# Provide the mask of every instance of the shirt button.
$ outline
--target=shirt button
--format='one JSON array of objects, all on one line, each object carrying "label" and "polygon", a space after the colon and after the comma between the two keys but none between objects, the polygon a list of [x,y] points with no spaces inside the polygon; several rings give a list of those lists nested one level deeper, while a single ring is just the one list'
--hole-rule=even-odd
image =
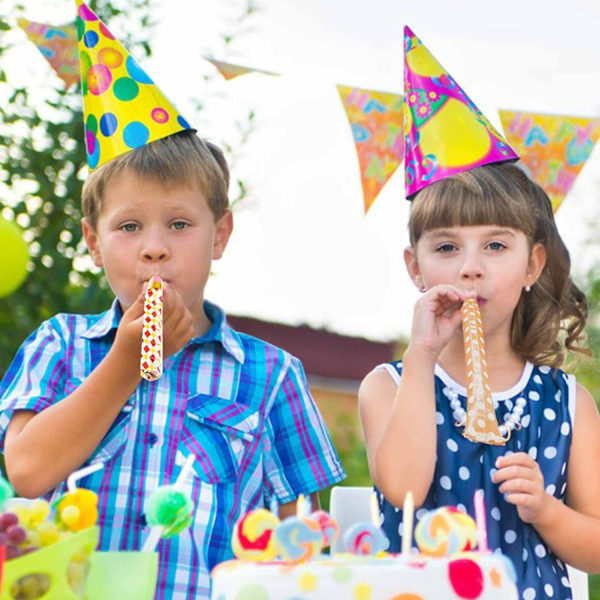
[{"label": "shirt button", "polygon": [[146,527],[147,525],[147,521],[144,513],[138,518],[138,522],[142,527]]},{"label": "shirt button", "polygon": [[158,436],[154,433],[150,433],[148,436],[148,441],[150,445],[150,446],[154,446],[158,440]]}]

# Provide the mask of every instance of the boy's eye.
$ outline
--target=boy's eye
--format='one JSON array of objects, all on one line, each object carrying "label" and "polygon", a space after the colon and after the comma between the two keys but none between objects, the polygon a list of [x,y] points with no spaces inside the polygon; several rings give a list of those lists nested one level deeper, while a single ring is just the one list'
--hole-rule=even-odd
[{"label": "boy's eye", "polygon": [[121,226],[120,225],[120,229],[126,232],[133,232],[137,231],[139,228],[138,224],[132,223],[127,223]]},{"label": "boy's eye", "polygon": [[176,230],[181,230],[186,228],[190,225],[186,222],[184,221],[176,221],[171,224],[172,228]]},{"label": "boy's eye", "polygon": [[436,248],[436,252],[443,253],[447,253],[451,252],[456,249],[455,248],[454,244],[449,243],[445,243],[438,245]]}]

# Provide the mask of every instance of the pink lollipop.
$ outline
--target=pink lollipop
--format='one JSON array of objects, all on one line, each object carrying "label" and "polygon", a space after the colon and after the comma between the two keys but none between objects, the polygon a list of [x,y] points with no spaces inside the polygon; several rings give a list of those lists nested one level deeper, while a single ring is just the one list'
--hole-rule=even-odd
[{"label": "pink lollipop", "polygon": [[380,528],[367,522],[358,523],[348,529],[344,536],[344,545],[348,553],[360,555],[374,555],[385,550],[388,546],[389,542],[387,538]]},{"label": "pink lollipop", "polygon": [[314,512],[310,515],[310,519],[318,523],[322,532],[323,538],[322,548],[325,548],[331,545],[339,536],[339,527],[337,522],[330,514],[323,510],[319,510]]}]

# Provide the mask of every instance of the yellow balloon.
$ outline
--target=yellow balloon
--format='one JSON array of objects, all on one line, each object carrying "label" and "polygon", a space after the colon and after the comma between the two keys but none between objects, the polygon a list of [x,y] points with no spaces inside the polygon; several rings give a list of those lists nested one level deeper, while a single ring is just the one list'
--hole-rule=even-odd
[{"label": "yellow balloon", "polygon": [[446,103],[420,130],[420,147],[423,155],[434,154],[440,166],[451,168],[468,167],[478,162],[490,151],[491,143],[489,134],[485,126],[475,119],[467,106],[451,97]]},{"label": "yellow balloon", "polygon": [[7,296],[14,292],[23,282],[27,274],[27,264],[29,260],[29,256],[28,247],[22,236],[22,231],[14,222],[6,220],[0,217],[0,298]]}]

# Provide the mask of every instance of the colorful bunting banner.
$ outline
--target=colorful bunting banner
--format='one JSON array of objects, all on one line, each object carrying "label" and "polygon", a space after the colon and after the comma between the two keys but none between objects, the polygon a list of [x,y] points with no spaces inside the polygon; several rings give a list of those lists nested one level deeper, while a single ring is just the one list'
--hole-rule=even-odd
[{"label": "colorful bunting banner", "polygon": [[37,47],[56,73],[65,83],[67,88],[80,81],[79,60],[75,27],[70,25],[56,26],[31,21],[19,17],[18,24],[25,32],[29,38]]},{"label": "colorful bunting banner", "polygon": [[500,110],[499,113],[507,139],[519,155],[531,178],[547,192],[553,204],[554,212],[556,212],[591,153],[600,136],[600,119],[572,117]]},{"label": "colorful bunting banner", "polygon": [[403,125],[403,101],[401,95],[349,87],[338,85],[337,87],[350,124],[358,156],[363,192],[365,213],[369,210],[379,192],[401,163],[403,159],[404,148]]},{"label": "colorful bunting banner", "polygon": [[260,69],[257,69],[240,65],[219,61],[209,57],[205,57],[206,60],[212,63],[226,80],[229,80],[239,76],[255,72],[258,73],[276,76],[280,74]]}]

